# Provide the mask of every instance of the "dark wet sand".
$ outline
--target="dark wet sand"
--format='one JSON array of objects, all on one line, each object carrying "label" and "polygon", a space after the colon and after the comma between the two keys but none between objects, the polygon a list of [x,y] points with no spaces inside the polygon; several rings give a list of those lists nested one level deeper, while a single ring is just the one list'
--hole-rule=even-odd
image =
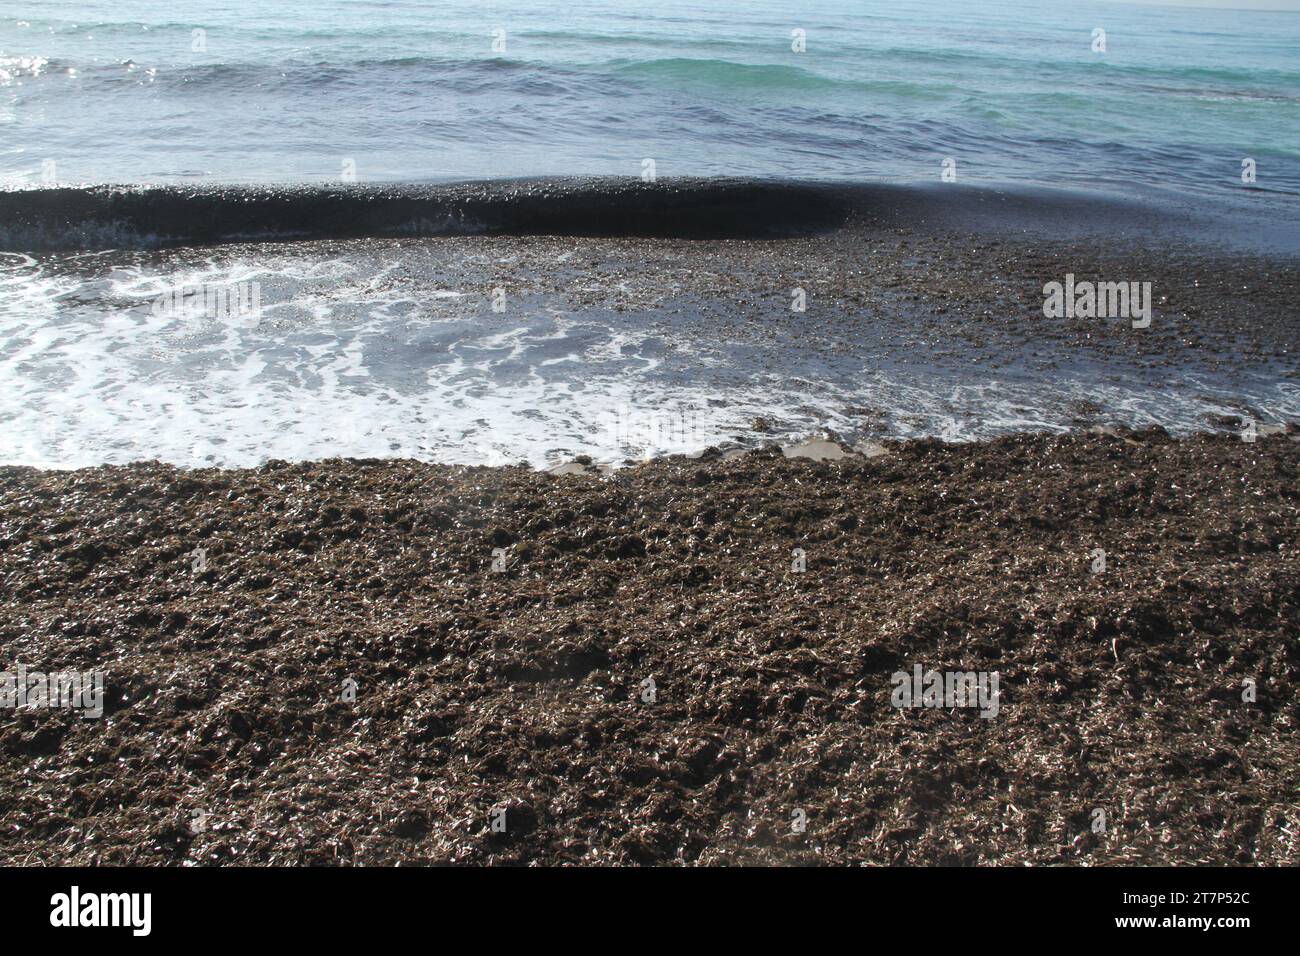
[{"label": "dark wet sand", "polygon": [[[602,478],[397,461],[274,463],[252,471],[182,471],[150,464],[62,473],[0,468],[0,645],[4,667],[106,669],[109,712],[98,722],[63,712],[0,713],[0,863],[504,863],[1299,864],[1300,675],[1300,448],[1295,431],[1247,443],[1224,433],[1177,441],[1152,432],[1015,438],[975,445],[892,444],[885,456],[818,464],[762,450],[731,459],[658,461]],[[900,711],[890,706],[891,674],[914,666],[1000,672],[1001,711],[990,720],[969,709]],[[193,548],[206,549],[208,570],[191,573]],[[1092,549],[1107,550],[1106,571],[1090,572]],[[339,699],[346,679],[358,682],[355,703]],[[1242,702],[1245,678],[1257,681],[1257,701]],[[805,550],[806,572],[792,571],[792,549]],[[506,571],[492,572],[493,548],[504,549]],[[795,810],[806,812],[806,832],[791,832]],[[504,807],[505,833],[489,825]]]}]

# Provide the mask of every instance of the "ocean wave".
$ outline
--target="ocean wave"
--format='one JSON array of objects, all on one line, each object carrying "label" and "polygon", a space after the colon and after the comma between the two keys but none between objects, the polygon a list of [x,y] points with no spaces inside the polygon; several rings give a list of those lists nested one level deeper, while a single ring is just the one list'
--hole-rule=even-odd
[{"label": "ocean wave", "polygon": [[[921,181],[906,183],[785,179],[665,178],[649,183],[635,177],[592,177],[486,180],[445,184],[356,184],[96,186],[0,189],[0,250],[16,252],[193,246],[320,239],[386,239],[478,235],[755,239],[809,236],[846,227],[933,229],[979,234],[1036,232],[1050,238],[1144,229],[1280,254],[1295,254],[1300,233],[1294,227],[1300,207],[1274,201],[1266,229],[1250,196],[1264,188],[1235,190],[1236,201],[1218,203],[1211,215],[1178,190],[1148,189],[1141,200],[1112,191],[1081,190],[1017,182],[970,186]],[[1118,176],[1129,166],[1125,144],[1108,143]],[[828,148],[809,141],[809,156]],[[1273,197],[1290,188],[1269,185]]]},{"label": "ocean wave", "polygon": [[[300,96],[381,91],[399,97],[426,97],[432,89],[443,95],[470,95],[481,92],[511,92],[536,97],[588,89],[598,77],[580,67],[553,66],[541,71],[536,64],[499,57],[464,59],[413,55],[400,57],[349,60],[291,59],[275,62],[225,61],[206,63],[151,65],[146,71],[133,61],[79,64],[77,71],[83,83],[108,90],[128,80],[133,85],[148,83],[159,89],[196,97],[247,96],[251,91]],[[51,73],[51,67],[45,67],[42,75]],[[0,80],[4,66],[0,61]]]},{"label": "ocean wave", "polygon": [[75,187],[0,191],[0,247],[11,250],[167,246],[267,240],[462,235],[485,233],[613,236],[752,237],[807,234],[842,223],[848,211],[844,196],[833,188],[799,183],[738,180],[682,180],[653,183],[612,179],[499,181],[448,185],[371,186],[363,185],[264,187]]},{"label": "ocean wave", "polygon": [[839,82],[801,68],[784,65],[754,65],[725,60],[674,57],[641,61],[614,61],[612,65],[619,73],[737,88],[775,89],[780,88],[810,90],[839,86]]}]

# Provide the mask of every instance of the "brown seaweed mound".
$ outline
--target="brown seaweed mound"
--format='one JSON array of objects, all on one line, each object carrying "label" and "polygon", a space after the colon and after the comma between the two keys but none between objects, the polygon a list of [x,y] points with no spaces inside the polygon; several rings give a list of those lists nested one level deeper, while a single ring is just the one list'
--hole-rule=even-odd
[{"label": "brown seaweed mound", "polygon": [[[1244,442],[1222,434],[1178,441],[1150,432],[1017,438],[976,445],[896,444],[886,456],[815,464],[764,451],[726,460],[653,462],[606,478],[388,461],[275,462],[251,471],[182,471],[155,463],[67,472],[0,468],[0,667],[104,670],[108,697],[101,720],[58,709],[0,710],[0,863],[890,863],[917,864],[1298,863],[1300,753],[1297,444],[1293,433]],[[915,667],[1000,674],[1000,712],[891,706],[891,675]],[[1093,574],[1095,549],[1106,551],[1106,569]]]}]

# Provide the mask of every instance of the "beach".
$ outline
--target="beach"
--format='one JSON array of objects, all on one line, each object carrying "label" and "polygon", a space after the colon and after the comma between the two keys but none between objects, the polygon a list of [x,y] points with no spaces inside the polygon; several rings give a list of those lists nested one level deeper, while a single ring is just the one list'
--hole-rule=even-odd
[{"label": "beach", "polygon": [[[0,474],[0,633],[15,658],[50,670],[103,668],[107,699],[101,720],[49,708],[10,715],[3,740],[4,863],[159,864],[627,863],[650,864],[1296,864],[1297,654],[1297,434],[1171,436],[1152,431],[1008,437],[985,443],[888,442],[876,456],[812,462],[763,447],[735,457],[671,458],[599,475],[387,461],[270,462],[253,470],[180,470],[155,463],[61,472],[6,467]],[[997,708],[895,707],[893,676],[918,669],[999,674]]]},{"label": "beach", "polygon": [[[1296,10],[1028,0],[744,5],[514,0],[297,0],[174,11],[144,0],[63,0],[0,24],[0,653],[0,866],[509,866],[1276,867],[1300,865],[1300,560],[1300,80]],[[1120,869],[1083,892],[1043,882],[1049,933],[1111,916],[1152,889]],[[179,922],[214,892],[160,877],[158,917]],[[1220,876],[1195,889],[1240,922],[1250,887]],[[110,902],[78,877],[51,926],[76,926],[79,885],[95,907]],[[901,922],[955,891],[909,888]],[[346,905],[388,916],[403,907],[355,893]]]},{"label": "beach", "polygon": [[[1065,194],[696,182],[658,186],[586,181],[398,190],[207,192],[95,189],[10,202],[51,248],[10,257],[10,278],[60,304],[14,321],[5,392],[9,465],[0,470],[0,635],[16,693],[4,720],[0,860],[8,864],[1295,865],[1297,719],[1297,259],[1294,250],[1181,215]],[[322,234],[286,238],[242,234],[243,218],[274,231],[309,222]],[[212,302],[189,292],[252,282],[258,294]],[[69,250],[55,227],[69,201],[80,229]],[[96,696],[50,705],[69,676]],[[443,222],[443,234],[392,235],[410,221]],[[95,248],[96,208],[114,225],[113,243]],[[198,222],[206,235],[168,237],[162,223]],[[17,686],[49,686],[33,707]]]}]

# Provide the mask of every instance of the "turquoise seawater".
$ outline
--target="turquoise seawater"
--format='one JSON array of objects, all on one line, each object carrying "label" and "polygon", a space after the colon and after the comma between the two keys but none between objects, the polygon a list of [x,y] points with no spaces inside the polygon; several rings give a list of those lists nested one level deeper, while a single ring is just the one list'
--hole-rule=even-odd
[{"label": "turquoise seawater", "polygon": [[46,0],[0,18],[0,184],[236,181],[240,182],[423,181],[575,174],[640,175],[651,159],[657,175],[735,175],[857,181],[920,181],[940,178],[947,159],[959,182],[1039,184],[1204,199],[1243,193],[1242,160],[1254,161],[1256,201],[1291,203],[1300,192],[1300,13],[1041,0],[862,0],[703,2],[462,0],[428,3],[411,0],[223,0],[215,3]]}]

